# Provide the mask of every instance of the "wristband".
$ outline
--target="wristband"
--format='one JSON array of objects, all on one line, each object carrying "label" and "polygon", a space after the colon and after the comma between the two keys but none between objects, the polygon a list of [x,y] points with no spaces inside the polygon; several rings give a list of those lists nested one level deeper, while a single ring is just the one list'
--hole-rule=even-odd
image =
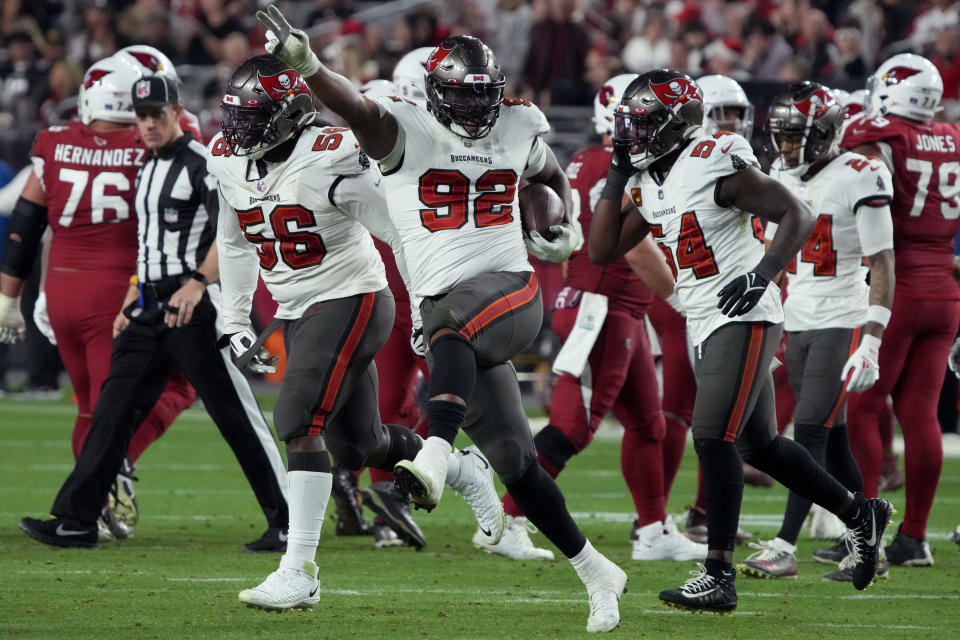
[{"label": "wristband", "polygon": [[193,271],[190,276],[194,280],[199,282],[205,286],[208,284],[207,279],[202,273],[198,271]]},{"label": "wristband", "polygon": [[609,200],[614,202],[619,206],[622,199],[625,188],[630,176],[617,168],[611,166],[608,172],[606,182],[600,196],[603,199]]},{"label": "wristband", "polygon": [[769,282],[773,280],[779,272],[784,269],[784,265],[775,257],[771,253],[767,252],[754,269],[753,272],[764,278]]},{"label": "wristband", "polygon": [[882,328],[886,328],[891,316],[891,310],[880,305],[870,305],[867,310],[867,322],[873,322],[879,324]]}]

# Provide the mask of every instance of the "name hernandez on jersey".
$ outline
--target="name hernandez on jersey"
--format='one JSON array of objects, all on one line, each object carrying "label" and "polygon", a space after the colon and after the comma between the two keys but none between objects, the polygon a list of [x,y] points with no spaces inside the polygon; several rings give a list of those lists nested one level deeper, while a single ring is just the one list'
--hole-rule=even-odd
[{"label": "name hernandez on jersey", "polygon": [[64,125],[50,127],[40,132],[34,142],[31,160],[35,174],[43,186],[48,213],[48,222],[53,232],[49,267],[88,270],[120,270],[131,274],[135,267],[137,252],[137,225],[134,204],[137,173],[146,160],[146,150],[134,127],[106,132],[97,132],[77,120]]},{"label": "name hernandez on jersey", "polygon": [[[785,329],[789,331],[802,331],[829,328],[856,328],[865,324],[869,292],[866,277],[868,271],[857,227],[858,216],[871,216],[873,206],[889,203],[893,197],[891,173],[881,161],[850,152],[845,152],[836,157],[807,182],[800,180],[807,167],[782,170],[771,167],[770,176],[783,184],[810,208],[816,217],[813,231],[797,256],[787,267],[789,286],[787,299],[784,305]],[[769,222],[765,232],[768,239],[772,238],[778,225]]]},{"label": "name hernandez on jersey", "polygon": [[226,332],[232,332],[247,326],[258,271],[279,306],[276,318],[297,319],[315,302],[377,291],[387,286],[383,265],[369,232],[357,220],[355,210],[382,205],[366,159],[349,129],[313,126],[303,131],[286,162],[267,165],[267,173],[261,176],[255,161],[232,155],[219,133],[208,144],[208,171],[218,179],[222,208],[218,228],[218,245]]},{"label": "name hernandez on jersey", "polygon": [[632,270],[624,258],[603,266],[590,261],[586,250],[592,215],[604,186],[612,154],[612,147],[597,145],[579,152],[573,157],[566,171],[573,192],[574,206],[578,213],[575,223],[582,229],[584,244],[572,253],[568,260],[565,284],[580,290],[601,294],[608,297],[611,309],[620,308],[634,315],[643,314],[653,299],[654,294]]},{"label": "name hernandez on jersey", "polygon": [[396,148],[379,163],[388,197],[389,214],[403,247],[410,279],[411,293],[421,297],[444,294],[457,284],[478,274],[499,271],[532,271],[523,239],[518,212],[517,189],[519,179],[536,174],[544,167],[547,148],[540,137],[549,131],[549,125],[539,109],[527,101],[505,99],[498,120],[488,135],[478,140],[464,140],[442,125],[423,107],[401,98],[379,98],[380,107],[396,116],[400,129]]},{"label": "name hernandez on jersey", "polygon": [[746,314],[731,319],[717,308],[718,293],[729,280],[754,268],[764,256],[762,225],[757,217],[715,201],[716,182],[758,162],[748,142],[737,134],[721,131],[714,134],[697,136],[688,143],[661,184],[655,180],[650,170],[641,171],[630,179],[625,190],[651,228],[651,233],[663,251],[677,283],[676,291],[687,314],[687,326],[694,345],[699,345],[720,327],[732,322],[764,321],[774,323],[784,321],[778,287],[769,285],[756,306]]},{"label": "name hernandez on jersey", "polygon": [[851,149],[864,144],[875,144],[880,147],[885,161],[892,167],[894,197],[891,206],[894,228],[896,294],[898,298],[960,299],[960,293],[952,276],[954,239],[960,227],[960,157],[960,129],[954,125],[940,122],[920,123],[900,118],[862,115],[847,127],[841,144],[842,148]]}]

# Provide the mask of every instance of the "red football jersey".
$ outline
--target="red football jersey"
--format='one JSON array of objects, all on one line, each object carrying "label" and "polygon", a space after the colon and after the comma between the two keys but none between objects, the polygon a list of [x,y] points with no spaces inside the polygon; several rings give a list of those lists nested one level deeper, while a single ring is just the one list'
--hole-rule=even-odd
[{"label": "red football jersey", "polygon": [[386,243],[374,237],[374,244],[381,256],[385,269],[389,289],[397,302],[402,303],[399,308],[408,308],[410,300],[409,294],[405,284],[397,267],[394,254],[390,246]]},{"label": "red football jersey", "polygon": [[49,266],[86,270],[104,269],[134,272],[137,255],[137,221],[134,201],[137,174],[146,157],[146,150],[135,128],[106,132],[96,132],[77,120],[64,125],[51,127],[39,133],[34,144],[32,161],[45,193],[49,224],[53,230]]},{"label": "red football jersey", "polygon": [[954,125],[938,122],[924,124],[896,117],[870,117],[865,115],[848,125],[842,141],[843,148],[851,149],[863,144],[881,144],[888,145],[893,166],[894,197],[891,207],[894,229],[896,297],[955,299],[960,298],[956,284],[952,277],[954,239],[960,227],[960,129]]},{"label": "red football jersey", "polygon": [[652,290],[644,284],[623,259],[606,265],[599,265],[590,261],[587,250],[587,242],[592,215],[592,208],[596,205],[604,185],[612,154],[612,148],[597,145],[577,153],[572,159],[566,171],[573,191],[575,207],[579,202],[579,221],[585,240],[583,246],[571,254],[568,263],[565,284],[580,290],[602,294],[608,297],[611,309],[620,308],[635,313],[643,313],[654,297]]}]

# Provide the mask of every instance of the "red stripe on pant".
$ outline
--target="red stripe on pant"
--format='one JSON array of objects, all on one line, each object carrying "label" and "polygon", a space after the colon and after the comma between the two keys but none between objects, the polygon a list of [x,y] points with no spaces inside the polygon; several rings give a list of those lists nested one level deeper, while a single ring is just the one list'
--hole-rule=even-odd
[{"label": "red stripe on pant", "polygon": [[729,419],[723,441],[735,442],[746,407],[751,387],[756,377],[757,367],[763,342],[763,327],[758,323],[751,323],[750,340],[743,372],[733,411]]},{"label": "red stripe on pant", "polygon": [[320,406],[314,415],[308,435],[321,435],[326,418],[332,409],[337,397],[347,369],[358,346],[371,317],[376,295],[374,292],[363,295],[358,314],[338,355],[331,375],[323,394]]},{"label": "red stripe on pant", "polygon": [[530,272],[527,282],[522,288],[516,291],[496,300],[471,319],[459,332],[463,337],[470,339],[480,330],[498,318],[516,308],[521,307],[533,300],[539,289],[539,284],[534,273]]},{"label": "red stripe on pant", "polygon": [[[846,387],[849,379],[844,379],[842,383],[841,393],[833,409],[829,415],[827,420],[823,426],[827,428],[832,427],[837,414],[846,399],[847,394]],[[859,346],[862,328],[858,327],[853,332],[848,350],[848,358],[854,354]]]}]

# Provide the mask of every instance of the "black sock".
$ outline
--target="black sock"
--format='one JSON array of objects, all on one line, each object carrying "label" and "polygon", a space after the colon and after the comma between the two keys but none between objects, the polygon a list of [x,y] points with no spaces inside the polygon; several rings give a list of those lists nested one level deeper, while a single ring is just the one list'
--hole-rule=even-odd
[{"label": "black sock", "polygon": [[708,537],[708,549],[713,550],[733,551],[735,547],[743,489],[742,461],[734,443],[716,439],[695,439],[694,444],[703,473],[703,487],[706,509]]},{"label": "black sock", "polygon": [[842,512],[836,513],[848,528],[855,528],[859,523],[866,507],[866,500],[861,493],[855,493],[853,502],[847,508],[842,510]]},{"label": "black sock", "polygon": [[735,580],[735,572],[732,563],[726,562],[722,560],[707,558],[704,563],[707,573],[712,576],[729,580]]},{"label": "black sock", "polygon": [[542,455],[559,470],[563,469],[566,463],[576,452],[573,445],[565,435],[555,426],[549,424],[536,434],[534,441],[538,454]]},{"label": "black sock", "polygon": [[427,406],[428,428],[428,436],[439,436],[452,444],[463,423],[466,407],[472,395],[476,380],[477,369],[475,354],[471,343],[458,334],[447,334],[441,336],[430,344],[432,364],[427,398],[449,395],[460,398],[464,404],[442,400],[429,400]]},{"label": "black sock", "polygon": [[[788,496],[783,522],[777,537],[795,545],[801,529],[811,506],[811,501],[805,497],[791,490]],[[830,429],[820,425],[806,424],[795,424],[794,437],[795,441],[806,449],[817,463],[822,466],[825,461],[827,445]]]},{"label": "black sock", "polygon": [[523,514],[568,558],[576,556],[583,548],[586,543],[586,538],[575,523],[567,510],[564,496],[555,482],[542,468],[538,463],[534,461],[517,481],[506,486],[509,493]]},{"label": "black sock", "polygon": [[397,462],[404,460],[412,460],[424,445],[422,439],[410,429],[399,425],[385,424],[384,427],[390,439],[390,444],[386,458],[378,464],[378,468],[392,471]]},{"label": "black sock", "polygon": [[793,441],[778,435],[770,443],[766,448],[751,457],[748,462],[773,477],[787,488],[816,503],[838,516],[850,506],[850,492],[846,489],[821,466],[815,462],[810,453],[800,445]]},{"label": "black sock", "polygon": [[835,424],[830,430],[827,446],[826,461],[826,467],[833,476],[850,491],[855,493],[863,491],[863,481],[861,472],[850,448],[846,424]]},{"label": "black sock", "polygon": [[289,471],[331,472],[332,468],[329,455],[326,451],[311,451],[307,452],[288,452],[287,454]]}]

